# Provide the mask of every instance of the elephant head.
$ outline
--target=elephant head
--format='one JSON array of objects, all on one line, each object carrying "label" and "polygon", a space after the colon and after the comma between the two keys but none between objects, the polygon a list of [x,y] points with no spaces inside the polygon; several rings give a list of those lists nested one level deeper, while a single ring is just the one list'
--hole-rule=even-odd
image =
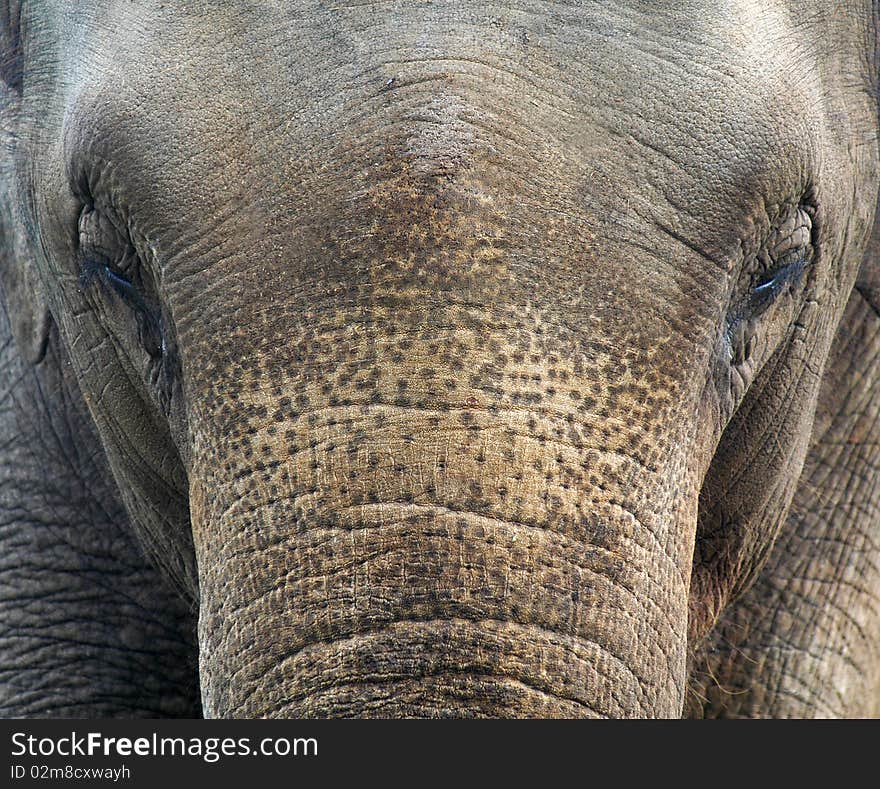
[{"label": "elephant head", "polygon": [[[871,390],[871,358],[846,377],[828,359],[847,359],[877,273],[877,248],[869,245],[879,194],[877,2],[517,3],[253,4],[203,1],[195,3],[27,3],[7,12],[4,117],[6,133],[3,287],[17,346],[29,364],[41,365],[54,336],[71,364],[121,498],[146,552],[198,609],[199,682],[205,714],[216,716],[359,715],[673,716],[725,706],[705,685],[723,617],[734,617],[785,541],[817,417],[835,410],[835,396]],[[876,508],[858,533],[877,538]],[[825,569],[829,580],[850,560],[845,552]]]}]

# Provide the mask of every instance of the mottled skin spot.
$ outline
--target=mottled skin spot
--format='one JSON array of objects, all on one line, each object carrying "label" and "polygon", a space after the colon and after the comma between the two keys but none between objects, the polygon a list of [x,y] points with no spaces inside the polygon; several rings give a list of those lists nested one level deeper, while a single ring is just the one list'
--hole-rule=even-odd
[{"label": "mottled skin spot", "polygon": [[[20,43],[24,81],[6,75],[3,244],[10,253],[0,272],[18,363],[45,375],[69,357],[64,391],[87,408],[101,445],[102,485],[120,497],[140,543],[187,600],[151,669],[198,646],[200,702],[210,716],[605,716],[880,714],[880,629],[876,451],[878,259],[874,228],[878,187],[877,8],[865,0],[829,7],[820,2],[551,4],[539,3],[250,4],[206,1],[192,5],[108,2],[96,14],[52,2],[24,7],[27,25],[6,25],[5,46]],[[102,692],[98,678],[88,687],[2,696],[11,713],[81,710]],[[7,595],[0,659],[14,668],[25,633],[42,613],[17,614],[22,584]],[[17,536],[35,530],[29,489],[13,483],[3,539],[26,560]],[[178,681],[179,705],[119,702],[118,713],[193,710],[195,671]],[[96,260],[120,299],[83,284],[83,260]],[[56,674],[78,658],[75,649],[48,650],[40,659]],[[137,632],[173,607],[160,594]],[[118,589],[94,610],[116,614]],[[140,644],[131,628],[119,640]]]}]

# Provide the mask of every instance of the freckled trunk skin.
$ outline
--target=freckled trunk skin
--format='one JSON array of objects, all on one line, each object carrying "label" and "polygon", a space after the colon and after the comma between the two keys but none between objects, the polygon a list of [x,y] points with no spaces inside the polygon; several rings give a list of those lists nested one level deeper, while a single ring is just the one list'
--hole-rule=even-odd
[{"label": "freckled trunk skin", "polygon": [[862,293],[855,291],[849,301],[826,372],[810,450],[786,526],[755,586],[726,611],[708,638],[696,650],[686,712],[698,717],[880,717],[880,568],[875,560],[880,539],[880,479],[875,458],[880,439],[880,317]]},{"label": "freckled trunk skin", "polygon": [[[296,361],[236,371],[236,388],[206,399],[195,434],[191,505],[201,593],[200,634],[203,705],[208,716],[679,716],[683,699],[689,547],[696,516],[683,502],[696,500],[695,491],[682,488],[673,450],[647,440],[649,406],[621,393],[616,400],[632,421],[627,423],[600,406],[606,381],[580,365],[580,353],[548,353],[540,332],[501,320],[470,307],[431,304],[388,311],[374,307],[347,314],[330,303],[309,315],[300,341],[280,350]],[[633,359],[617,375],[638,382],[642,363]]]}]

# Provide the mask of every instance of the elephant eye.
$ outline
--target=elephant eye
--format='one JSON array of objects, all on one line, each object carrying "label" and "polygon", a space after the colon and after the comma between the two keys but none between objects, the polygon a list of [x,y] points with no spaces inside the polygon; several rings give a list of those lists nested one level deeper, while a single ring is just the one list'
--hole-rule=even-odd
[{"label": "elephant eye", "polygon": [[[812,208],[801,204],[784,215],[758,252],[742,270],[739,286],[729,308],[726,325],[730,364],[739,367],[751,359],[757,365],[756,358],[766,358],[771,349],[781,340],[797,307],[801,284],[814,256],[814,247],[812,233]],[[778,314],[764,317],[776,304],[782,305]]]},{"label": "elephant eye", "polygon": [[84,290],[96,284],[106,293],[116,296],[136,312],[143,313],[147,311],[146,304],[134,284],[126,277],[105,263],[90,260],[85,262],[82,268],[81,280]]},{"label": "elephant eye", "polygon": [[81,283],[84,290],[97,286],[110,298],[117,298],[132,311],[136,319],[137,332],[139,340],[149,355],[154,358],[160,358],[165,355],[167,346],[161,312],[151,309],[147,302],[133,282],[129,278],[106,263],[96,260],[85,260],[81,270]]},{"label": "elephant eye", "polygon": [[728,315],[728,323],[731,328],[738,327],[741,323],[753,321],[761,316],[786,293],[794,293],[814,255],[813,232],[813,216],[816,210],[807,201],[791,207],[774,223],[774,227],[758,252],[744,268],[741,275],[739,295],[735,297]]},{"label": "elephant eye", "polygon": [[807,261],[806,257],[799,257],[794,261],[778,268],[760,280],[752,288],[748,297],[748,312],[751,317],[757,317],[768,309],[788,285],[797,285],[806,267]]}]

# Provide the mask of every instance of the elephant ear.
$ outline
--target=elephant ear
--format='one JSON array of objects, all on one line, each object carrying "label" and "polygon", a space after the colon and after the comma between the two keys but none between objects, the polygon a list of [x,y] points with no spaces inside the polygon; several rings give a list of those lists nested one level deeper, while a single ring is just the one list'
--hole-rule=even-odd
[{"label": "elephant ear", "polygon": [[[880,316],[880,190],[878,190],[878,198],[876,207],[872,234],[862,263],[856,284],[856,288],[866,300],[875,312]],[[874,79],[872,88],[877,107],[877,126],[880,130],[880,0],[876,0],[873,4],[873,27],[875,44],[874,49],[874,68],[872,72]]]},{"label": "elephant ear", "polygon": [[35,365],[44,357],[52,323],[43,287],[27,242],[27,234],[20,210],[16,182],[16,158],[21,155],[21,96],[23,77],[22,55],[19,45],[19,2],[0,2],[0,288],[14,338],[22,356]]}]

